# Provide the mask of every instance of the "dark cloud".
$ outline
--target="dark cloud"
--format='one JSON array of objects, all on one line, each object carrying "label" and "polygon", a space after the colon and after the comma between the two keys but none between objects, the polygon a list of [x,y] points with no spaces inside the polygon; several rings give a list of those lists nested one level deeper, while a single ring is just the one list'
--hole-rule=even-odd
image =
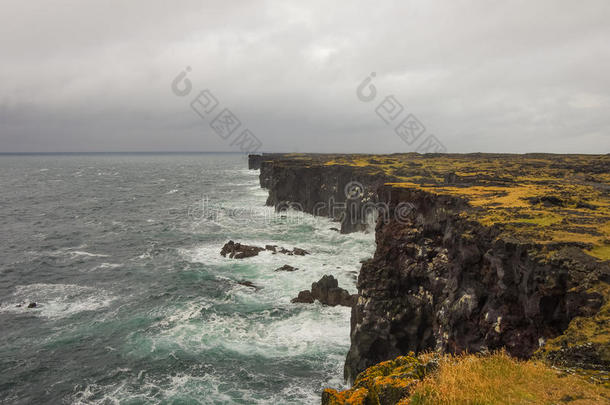
[{"label": "dark cloud", "polygon": [[[109,1],[4,2],[0,23],[0,151],[237,150],[229,142],[219,138],[188,106],[199,90],[208,89],[262,140],[264,151],[295,151],[397,152],[414,150],[414,146],[405,144],[374,112],[377,103],[391,94],[452,152],[487,151],[510,152],[540,151],[610,153],[610,47],[610,4],[606,1],[522,1],[492,2],[480,0],[443,2],[411,1],[384,2],[266,1],[201,2]],[[194,92],[180,98],[170,91],[171,81],[188,65]],[[379,93],[374,103],[364,103],[356,98],[356,87],[372,72],[377,73],[373,82]]]}]

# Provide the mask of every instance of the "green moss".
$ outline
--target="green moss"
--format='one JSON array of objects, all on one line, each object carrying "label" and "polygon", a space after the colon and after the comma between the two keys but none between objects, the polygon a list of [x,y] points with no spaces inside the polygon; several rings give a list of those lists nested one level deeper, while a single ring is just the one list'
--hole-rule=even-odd
[{"label": "green moss", "polygon": [[368,405],[395,404],[408,395],[415,384],[424,378],[426,369],[422,360],[409,355],[399,357],[394,360],[383,362],[371,367],[358,375],[351,389],[343,392],[328,389],[323,392],[323,405]]}]

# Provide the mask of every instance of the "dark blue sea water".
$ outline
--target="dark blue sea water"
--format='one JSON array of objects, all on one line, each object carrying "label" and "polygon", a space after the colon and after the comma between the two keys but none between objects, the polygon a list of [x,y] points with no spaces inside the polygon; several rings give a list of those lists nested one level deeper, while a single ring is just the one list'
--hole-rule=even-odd
[{"label": "dark blue sea water", "polygon": [[[337,226],[326,219],[296,213],[279,217],[265,204],[267,192],[259,188],[257,171],[248,171],[245,156],[229,154],[176,155],[68,155],[0,156],[0,402],[15,404],[43,403],[124,404],[156,403],[179,404],[318,404],[322,387],[342,387],[342,367],[349,344],[349,309],[290,303],[290,299],[325,274],[332,274],[353,293],[360,260],[370,256],[375,248],[372,234],[341,235],[328,228]],[[275,244],[290,248],[297,246],[311,251],[308,257],[262,254],[242,261],[220,257],[220,249],[228,239],[259,245]],[[290,273],[272,271],[287,263],[301,270]],[[237,284],[244,279],[261,287],[259,291]],[[37,302],[37,308],[26,309],[29,302]]]}]

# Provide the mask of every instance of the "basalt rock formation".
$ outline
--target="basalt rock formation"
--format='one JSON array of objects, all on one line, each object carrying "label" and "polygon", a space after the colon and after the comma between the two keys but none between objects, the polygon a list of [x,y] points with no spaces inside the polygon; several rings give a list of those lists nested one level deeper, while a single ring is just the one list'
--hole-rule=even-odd
[{"label": "basalt rock formation", "polygon": [[601,263],[575,246],[567,245],[552,251],[545,247],[501,236],[499,228],[483,226],[476,222],[462,219],[460,214],[469,209],[463,200],[448,196],[434,196],[422,191],[385,186],[380,192],[388,201],[391,212],[399,202],[409,200],[416,208],[405,217],[377,225],[377,250],[374,257],[363,264],[358,281],[360,297],[352,313],[352,343],[345,366],[345,377],[352,381],[359,372],[374,364],[411,351],[438,350],[451,353],[490,351],[504,347],[513,356],[528,358],[548,340],[560,335],[575,317],[590,316],[596,313],[604,302],[604,295],[593,290],[598,284],[610,282],[609,262]]},{"label": "basalt rock formation", "polygon": [[261,162],[263,158],[263,156],[258,154],[250,154],[248,158],[248,168],[251,170],[259,170],[261,165]]},{"label": "basalt rock formation", "polygon": [[338,281],[331,275],[325,275],[317,282],[312,283],[311,291],[302,291],[297,295],[299,296],[291,301],[294,303],[312,303],[316,300],[324,305],[335,306],[340,305],[342,306],[353,307],[357,299],[357,295],[352,295],[346,290],[338,286]]},{"label": "basalt rock formation", "polygon": [[[301,160],[298,156],[273,154],[268,156],[264,154],[260,166],[260,185],[269,191],[267,205],[275,207],[277,211],[293,209],[319,216],[326,216],[341,223],[341,233],[367,230],[367,215],[376,212],[377,188],[381,185],[396,178],[381,172],[373,172],[368,169],[341,165],[324,165],[325,155],[307,155],[307,160]],[[310,158],[314,160],[316,164],[311,164]]]},{"label": "basalt rock formation", "polygon": [[327,216],[340,221],[342,233],[365,229],[371,206],[377,210],[376,233],[376,251],[373,258],[363,263],[358,280],[358,298],[351,315],[351,345],[345,366],[345,377],[352,382],[367,367],[408,353],[435,350],[448,353],[485,352],[503,348],[512,356],[527,358],[534,355],[569,365],[608,370],[610,365],[610,155],[434,155],[403,154],[382,156],[356,155],[276,155],[260,158],[260,185],[269,190],[268,204],[280,209],[294,205],[308,213]]}]

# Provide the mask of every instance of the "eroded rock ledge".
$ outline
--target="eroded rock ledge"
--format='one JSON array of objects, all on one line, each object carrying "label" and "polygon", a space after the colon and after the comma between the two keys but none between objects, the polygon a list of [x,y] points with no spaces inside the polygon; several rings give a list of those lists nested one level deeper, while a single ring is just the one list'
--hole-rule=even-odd
[{"label": "eroded rock ledge", "polygon": [[[553,347],[554,353],[571,348],[587,347],[587,367],[609,370],[610,366],[608,315],[599,309],[607,304],[610,279],[610,173],[610,156],[554,155],[427,155],[408,154],[383,156],[351,155],[276,155],[260,158],[260,184],[269,190],[268,205],[296,203],[306,212],[340,220],[342,233],[365,229],[362,206],[368,203],[384,204],[388,212],[378,219],[375,231],[377,247],[374,257],[363,264],[358,281],[359,297],[351,315],[351,347],[345,364],[345,377],[351,381],[366,368],[407,353],[434,350],[452,353],[481,352],[504,348],[513,356],[526,358],[549,349],[548,341],[561,342],[562,348]],[[576,329],[572,321],[591,325],[591,331],[581,330],[577,344],[562,339],[564,331]],[[345,191],[345,187],[354,180],[363,185],[362,194],[354,200]],[[323,207],[328,201],[349,202],[342,214]],[[397,211],[406,201],[412,209]]]}]

